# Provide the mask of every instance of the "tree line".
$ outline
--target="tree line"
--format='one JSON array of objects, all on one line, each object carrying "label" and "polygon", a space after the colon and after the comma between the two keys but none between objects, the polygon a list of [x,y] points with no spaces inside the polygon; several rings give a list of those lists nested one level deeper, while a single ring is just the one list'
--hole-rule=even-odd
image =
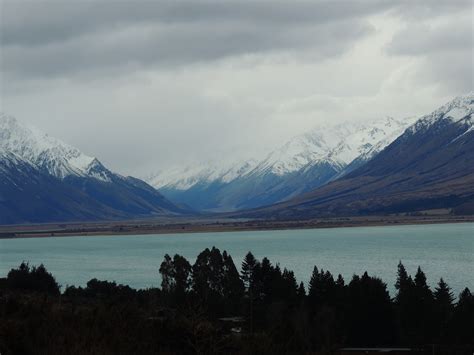
[{"label": "tree line", "polygon": [[249,251],[238,269],[229,253],[214,247],[201,251],[193,265],[182,255],[166,255],[158,270],[161,277],[161,289],[136,290],[124,285],[93,279],[84,287],[67,286],[62,294],[55,279],[43,266],[31,267],[25,263],[10,271],[5,279],[0,279],[0,350],[1,354],[34,353],[36,348],[48,353],[60,353],[67,346],[69,354],[73,349],[80,353],[307,353],[330,354],[343,347],[409,347],[423,352],[427,345],[438,347],[437,354],[472,354],[474,327],[474,297],[467,288],[456,298],[447,283],[441,278],[434,289],[429,288],[425,273],[419,268],[414,276],[409,275],[403,264],[399,262],[394,297],[390,297],[386,284],[379,278],[365,274],[353,276],[347,283],[341,275],[336,276],[315,266],[308,284],[298,283],[292,271],[273,263],[266,257],[259,260]]}]

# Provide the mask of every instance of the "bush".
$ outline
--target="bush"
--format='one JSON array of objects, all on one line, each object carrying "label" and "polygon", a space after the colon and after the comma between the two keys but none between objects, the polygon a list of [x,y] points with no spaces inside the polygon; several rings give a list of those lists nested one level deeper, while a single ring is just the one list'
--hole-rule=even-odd
[{"label": "bush", "polygon": [[36,266],[30,267],[28,263],[23,262],[17,269],[13,269],[8,273],[6,282],[7,288],[28,291],[33,291],[42,292],[59,297],[60,291],[60,287],[53,276],[46,269],[43,264],[37,267]]}]

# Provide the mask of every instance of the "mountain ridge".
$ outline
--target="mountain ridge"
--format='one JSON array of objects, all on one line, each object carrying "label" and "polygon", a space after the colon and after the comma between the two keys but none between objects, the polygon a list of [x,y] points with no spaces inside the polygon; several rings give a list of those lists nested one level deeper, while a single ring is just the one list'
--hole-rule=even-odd
[{"label": "mountain ridge", "polygon": [[177,168],[169,172],[149,177],[147,181],[170,199],[187,204],[198,210],[221,211],[251,208],[276,203],[317,187],[343,175],[369,160],[399,135],[415,119],[409,118],[401,120],[388,117],[365,124],[359,123],[343,123],[326,128],[317,127],[309,132],[295,137],[267,155],[264,159],[258,161],[252,160],[240,162],[236,164],[228,163],[223,166],[215,164],[194,167]]},{"label": "mountain ridge", "polygon": [[122,176],[109,170],[96,158],[87,156],[77,149],[36,129],[26,126],[12,117],[1,113],[0,118],[0,224],[37,223],[71,221],[85,221],[138,218],[168,215],[178,215],[190,213],[189,209],[175,205],[146,183],[135,178]]},{"label": "mountain ridge", "polygon": [[417,212],[430,209],[448,209],[455,213],[474,210],[474,133],[473,126],[474,104],[474,94],[470,94],[456,98],[428,115],[424,115],[378,155],[365,164],[335,181],[288,201],[265,208],[245,211],[240,214],[245,217],[274,218],[282,219],[291,218],[309,218],[333,216]]}]

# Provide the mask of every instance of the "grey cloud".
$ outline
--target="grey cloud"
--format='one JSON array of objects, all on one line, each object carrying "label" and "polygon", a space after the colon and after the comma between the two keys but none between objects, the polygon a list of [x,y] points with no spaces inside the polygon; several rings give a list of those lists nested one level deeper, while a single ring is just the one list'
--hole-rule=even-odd
[{"label": "grey cloud", "polygon": [[[25,120],[99,158],[112,168],[127,174],[142,175],[187,160],[205,160],[217,153],[229,159],[234,155],[247,157],[305,131],[314,124],[356,118],[362,120],[384,115],[399,117],[427,113],[449,98],[472,86],[472,36],[468,33],[471,7],[469,1],[427,0],[263,1],[229,0],[210,1],[58,0],[0,0],[0,63],[0,109]],[[437,87],[446,88],[441,94]]]},{"label": "grey cloud", "polygon": [[335,1],[287,2],[259,1],[255,2],[245,1],[130,1],[84,1],[80,2],[40,1],[30,2],[3,0],[2,39],[4,45],[38,45],[67,40],[79,36],[102,31],[118,30],[123,27],[134,26],[140,24],[213,22],[217,31],[222,23],[230,22],[264,26],[268,25],[315,24],[344,20],[377,12],[389,6],[390,1]]},{"label": "grey cloud", "polygon": [[[370,32],[371,28],[367,23],[357,18],[352,18],[342,21],[328,22],[327,18],[320,23],[316,21],[310,23],[306,10],[307,4],[298,13],[289,11],[287,16],[292,20],[285,24],[268,20],[259,23],[257,17],[243,20],[244,16],[232,18],[229,13],[226,18],[220,18],[216,21],[204,22],[138,22],[127,27],[117,28],[113,31],[100,31],[81,35],[67,40],[46,42],[42,45],[13,44],[10,36],[10,45],[3,46],[3,71],[13,78],[46,77],[61,77],[89,71],[119,67],[125,71],[154,67],[166,67],[210,61],[232,56],[298,49],[314,51],[313,59],[319,59],[341,54],[357,39]],[[274,12],[274,18],[283,18],[283,6]],[[306,17],[308,21],[300,23],[296,14],[301,14],[300,18]],[[47,33],[54,32],[48,29]]]},{"label": "grey cloud", "polygon": [[472,31],[473,29],[470,17],[464,17],[453,23],[449,23],[434,27],[426,23],[422,23],[411,26],[396,34],[387,48],[389,54],[404,55],[425,55],[433,53],[446,51],[471,49],[473,44]]},{"label": "grey cloud", "polygon": [[439,17],[461,13],[470,13],[472,10],[472,0],[418,0],[414,1],[408,0],[402,0],[397,2],[393,2],[392,12],[407,20],[414,21],[423,21],[427,19],[433,20]]},{"label": "grey cloud", "polygon": [[473,66],[473,29],[471,12],[471,6],[461,7],[466,3],[453,1],[453,5],[459,5],[453,9],[458,11],[454,14],[439,13],[436,21],[429,17],[413,22],[407,22],[406,27],[395,35],[386,47],[386,52],[391,55],[408,56],[418,58],[421,62],[420,68],[417,74],[418,80],[428,83],[435,83],[443,90],[449,92],[453,91],[459,94],[472,90],[474,81]]}]

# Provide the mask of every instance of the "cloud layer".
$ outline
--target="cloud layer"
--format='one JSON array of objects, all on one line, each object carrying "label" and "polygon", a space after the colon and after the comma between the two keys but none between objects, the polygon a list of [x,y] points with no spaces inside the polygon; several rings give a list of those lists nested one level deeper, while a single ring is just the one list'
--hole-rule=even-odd
[{"label": "cloud layer", "polygon": [[385,115],[402,116],[425,113],[455,95],[471,90],[473,86],[472,51],[472,7],[470,1],[297,1],[293,2],[265,1],[80,1],[18,1],[0,0],[1,24],[1,109],[30,122],[96,156],[123,173],[139,175],[189,161],[263,154],[269,148],[317,123],[347,120],[363,120]]}]

